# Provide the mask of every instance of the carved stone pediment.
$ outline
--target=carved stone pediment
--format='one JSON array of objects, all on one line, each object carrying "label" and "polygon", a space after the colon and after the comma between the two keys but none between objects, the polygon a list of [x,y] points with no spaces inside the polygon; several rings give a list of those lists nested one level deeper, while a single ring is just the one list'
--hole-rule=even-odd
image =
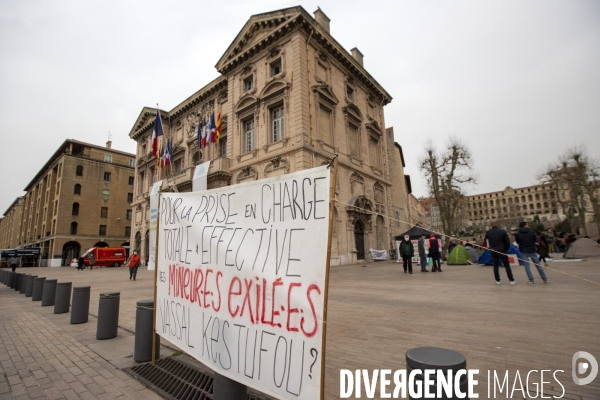
[{"label": "carved stone pediment", "polygon": [[361,221],[365,227],[365,231],[369,232],[372,231],[372,212],[374,208],[372,201],[364,196],[353,196],[349,201],[346,207],[346,211],[348,219],[348,229],[353,230],[354,225],[357,221]]},{"label": "carved stone pediment", "polygon": [[251,94],[247,94],[243,96],[242,96],[235,106],[235,112],[238,114],[248,109],[257,105],[258,99],[257,97]]},{"label": "carved stone pediment", "polygon": [[326,84],[319,84],[313,86],[312,89],[314,93],[319,95],[320,97],[328,102],[333,106],[337,105],[339,102],[338,98],[335,95],[330,85]]},{"label": "carved stone pediment", "polygon": [[343,107],[342,106],[342,110],[345,116],[351,117],[358,121],[358,122],[362,122],[364,120],[363,115],[359,109],[354,104],[350,103]]},{"label": "carved stone pediment", "polygon": [[368,121],[365,125],[366,129],[372,134],[376,134],[377,137],[381,137],[383,133],[382,129],[380,128],[379,123],[375,120],[371,118],[369,118],[369,123]]},{"label": "carved stone pediment", "polygon": [[259,96],[261,100],[266,100],[273,96],[282,95],[285,93],[283,92],[290,90],[290,84],[282,79],[276,79],[270,82],[264,87]]}]

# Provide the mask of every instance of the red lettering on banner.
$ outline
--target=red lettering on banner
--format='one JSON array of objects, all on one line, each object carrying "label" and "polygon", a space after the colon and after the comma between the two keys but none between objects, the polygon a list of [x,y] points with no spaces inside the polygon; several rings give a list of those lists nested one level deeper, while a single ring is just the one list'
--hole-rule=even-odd
[{"label": "red lettering on banner", "polygon": [[273,283],[272,288],[272,307],[271,326],[282,328],[281,327],[283,326],[279,323],[275,323],[275,317],[280,315],[280,312],[275,310],[276,306],[276,300],[275,302],[276,297],[275,292],[277,286],[283,286],[283,283],[281,278],[277,278],[275,282]]},{"label": "red lettering on banner", "polygon": [[287,326],[287,331],[296,332],[300,330],[296,327],[291,327],[290,324],[291,315],[299,312],[300,311],[296,308],[291,309],[291,293],[294,287],[300,287],[302,283],[291,283],[288,290],[288,305]]},{"label": "red lettering on banner", "polygon": [[203,296],[204,304],[204,308],[209,308],[209,305],[207,301],[207,296],[212,295],[212,292],[208,291],[207,287],[209,274],[213,272],[213,270],[209,269],[207,269],[205,274],[204,287],[204,298]]},{"label": "red lettering on banner", "polygon": [[[236,306],[235,312],[232,312],[231,306],[233,302],[232,301],[232,295],[239,296],[242,292],[242,286],[241,281],[238,277],[234,277],[231,282],[229,290],[228,299],[228,310],[230,314],[232,317],[236,317],[237,314],[239,310],[239,306]],[[236,281],[238,285],[238,289],[236,293],[232,291],[233,286]]]},{"label": "red lettering on banner", "polygon": [[250,296],[250,293],[252,285],[252,281],[250,280],[244,279],[244,282],[246,287],[246,291],[242,305],[242,309],[240,313],[241,317],[244,313],[245,307],[247,303],[248,305],[249,314],[251,322],[251,323],[255,324],[254,318],[252,312]]},{"label": "red lettering on banner", "polygon": [[302,316],[300,323],[300,327],[303,333],[308,337],[312,337],[316,334],[318,325],[318,321],[316,313],[313,302],[310,296],[311,291],[316,290],[318,294],[322,294],[319,288],[316,284],[311,284],[307,290],[307,298],[310,305],[311,310],[314,322],[314,329],[310,332],[306,332],[304,328],[304,323],[305,319]]},{"label": "red lettering on banner", "polygon": [[213,300],[212,304],[213,308],[217,313],[220,309],[221,305],[221,294],[219,284],[219,277],[220,279],[223,275],[223,274],[220,270],[219,272],[218,270],[216,279],[217,293],[217,297],[219,301],[218,306],[219,307],[215,307],[214,302]]}]

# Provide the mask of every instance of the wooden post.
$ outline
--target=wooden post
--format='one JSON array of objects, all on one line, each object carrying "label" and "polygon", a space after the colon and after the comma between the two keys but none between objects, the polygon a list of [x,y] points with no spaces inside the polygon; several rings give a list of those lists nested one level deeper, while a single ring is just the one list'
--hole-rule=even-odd
[{"label": "wooden post", "polygon": [[321,353],[322,360],[321,363],[321,374],[320,399],[324,400],[325,363],[326,347],[327,320],[328,298],[329,279],[330,271],[331,246],[332,240],[333,220],[335,201],[336,187],[337,183],[338,153],[339,149],[336,146],[335,151],[336,155],[333,161],[333,176],[331,182],[330,197],[329,221],[326,265],[324,295],[323,318],[323,329]]},{"label": "wooden post", "polygon": [[156,233],[155,250],[154,273],[154,285],[153,294],[154,298],[153,315],[152,340],[152,364],[155,364],[156,360],[156,320],[157,298],[157,282],[158,260],[159,227],[160,215],[159,211],[160,207],[161,193],[162,183],[159,188],[158,195],[157,210]]}]

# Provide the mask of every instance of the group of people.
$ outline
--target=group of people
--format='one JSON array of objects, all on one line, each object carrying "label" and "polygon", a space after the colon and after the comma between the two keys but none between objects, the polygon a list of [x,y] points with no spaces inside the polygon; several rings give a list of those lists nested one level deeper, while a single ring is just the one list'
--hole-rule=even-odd
[{"label": "group of people", "polygon": [[[426,246],[426,234],[424,234],[417,240],[417,248],[419,255],[421,268],[421,272],[430,272],[426,269],[427,261],[427,255],[432,261],[432,267],[431,272],[442,272],[440,265],[441,265],[441,254],[439,242],[435,235],[431,234]],[[399,254],[403,261],[404,273],[412,274],[412,259],[415,255],[414,246],[410,239],[410,236],[406,235],[405,234],[404,239],[400,244],[399,249]]]},{"label": "group of people", "polygon": [[[534,231],[529,228],[527,222],[520,222],[518,231],[515,235],[515,239],[518,244],[525,270],[528,277],[529,284],[534,284],[534,277],[530,269],[529,260],[533,262],[538,272],[544,283],[548,283],[547,277],[543,269],[540,264],[539,252],[546,265],[546,258],[548,255],[548,250],[547,241],[538,236]],[[500,262],[504,265],[510,284],[515,284],[516,282],[512,273],[507,253],[510,246],[510,241],[507,232],[499,227],[497,223],[493,223],[491,229],[486,232],[485,239],[486,246],[490,249],[491,253],[496,284],[501,284],[501,280],[499,272]],[[546,244],[545,248],[542,243]]]}]

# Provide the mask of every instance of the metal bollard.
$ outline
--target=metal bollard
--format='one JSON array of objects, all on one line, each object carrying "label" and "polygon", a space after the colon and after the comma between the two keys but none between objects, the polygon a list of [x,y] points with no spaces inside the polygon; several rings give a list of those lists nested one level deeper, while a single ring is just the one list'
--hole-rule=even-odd
[{"label": "metal bollard", "polygon": [[12,271],[5,271],[4,276],[2,283],[6,285],[7,286],[9,286],[10,282],[10,277],[12,273]]},{"label": "metal bollard", "polygon": [[[448,349],[432,347],[422,347],[409,350],[406,353],[407,376],[413,370],[418,369],[422,371],[427,370],[441,370],[444,375],[448,377],[448,371],[452,370],[452,377],[454,377],[457,371],[463,369],[467,368],[466,358],[462,354]],[[431,378],[432,382],[429,386],[429,393],[437,393],[437,373],[432,373]],[[467,373],[460,379],[460,391],[465,394],[468,393],[468,386]],[[420,381],[423,393],[423,399],[426,389],[423,383],[423,373],[415,375],[413,388],[417,386],[417,382]],[[457,391],[453,387],[453,394],[449,397],[441,397],[445,399],[459,399],[455,396]],[[468,396],[463,398],[469,400]],[[442,387],[442,395],[444,391]]]},{"label": "metal bollard", "polygon": [[15,289],[15,288],[17,284],[17,277],[18,273],[17,272],[13,272],[11,275],[10,286],[11,289]]},{"label": "metal bollard", "polygon": [[32,301],[38,301],[42,300],[42,298],[44,282],[46,278],[44,277],[35,277],[34,280],[32,294]]},{"label": "metal bollard", "polygon": [[42,301],[41,306],[53,306],[55,302],[56,291],[57,283],[57,279],[46,279],[44,282],[42,296]]},{"label": "metal bollard", "polygon": [[213,378],[213,393],[212,400],[245,400],[247,397],[247,387],[239,382],[232,380],[226,377],[215,372]]},{"label": "metal bollard", "polygon": [[22,282],[25,275],[24,273],[17,273],[16,283],[14,289],[15,291],[19,292],[21,287]]},{"label": "metal bollard", "polygon": [[26,286],[27,278],[31,275],[24,274],[22,278],[21,282],[19,282],[19,290],[20,294],[25,294],[26,290]]},{"label": "metal bollard", "polygon": [[71,292],[72,282],[62,282],[57,284],[56,291],[56,295],[54,307],[54,314],[68,313],[69,311],[71,296]]},{"label": "metal bollard", "polygon": [[28,275],[25,284],[26,287],[25,292],[25,297],[32,297],[33,289],[34,278],[38,276],[36,275]]},{"label": "metal bollard", "polygon": [[98,311],[98,315],[96,339],[101,340],[117,337],[120,299],[120,292],[106,292],[100,294]]},{"label": "metal bollard", "polygon": [[[146,362],[152,360],[152,345],[153,319],[154,301],[152,300],[137,301],[135,331],[134,354],[134,361],[139,362]],[[160,355],[160,336],[156,333],[155,350],[155,359],[158,359]]]},{"label": "metal bollard", "polygon": [[1,270],[0,273],[0,283],[5,283],[6,272],[8,271]]},{"label": "metal bollard", "polygon": [[89,313],[90,293],[90,286],[82,286],[78,287],[73,287],[73,294],[70,324],[77,324],[84,323],[88,322]]}]

